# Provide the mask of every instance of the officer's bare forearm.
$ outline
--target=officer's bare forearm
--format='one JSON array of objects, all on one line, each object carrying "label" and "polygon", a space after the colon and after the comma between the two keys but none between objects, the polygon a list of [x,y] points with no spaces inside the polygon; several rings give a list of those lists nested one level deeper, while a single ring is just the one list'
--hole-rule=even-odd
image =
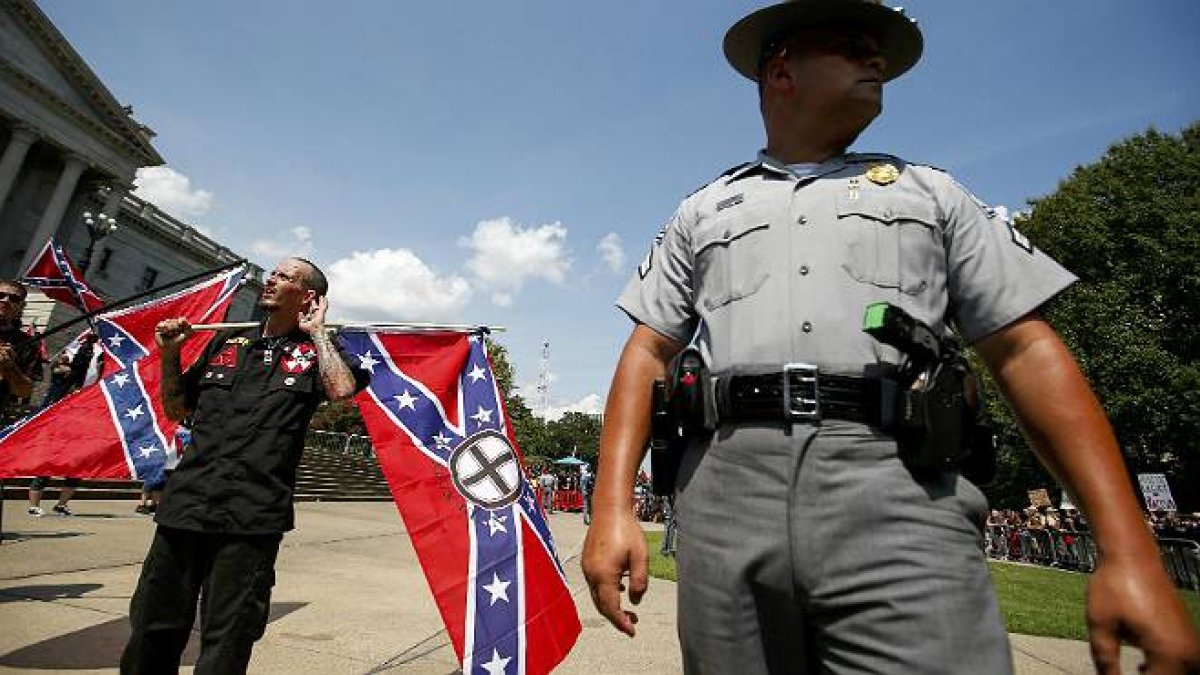
[{"label": "officer's bare forearm", "polygon": [[638,468],[643,456],[649,435],[651,395],[654,379],[664,377],[668,361],[684,346],[640,324],[634,329],[621,354],[607,400],[600,444],[600,454],[593,503],[594,510],[632,510],[631,495]]},{"label": "officer's bare forearm", "polygon": [[355,394],[355,378],[343,359],[326,331],[320,330],[313,335],[313,341],[317,352],[319,373],[324,391],[328,400],[343,400]]},{"label": "officer's bare forearm", "polygon": [[1026,434],[1041,460],[1072,494],[1088,517],[1102,554],[1108,559],[1126,559],[1157,560],[1157,549],[1144,522],[1114,435],[1104,412],[1072,356],[1052,328],[1038,317],[1032,315],[981,341],[976,346],[1017,415]]},{"label": "officer's bare forearm", "polygon": [[160,397],[164,411],[170,420],[179,421],[185,418],[191,411],[187,406],[182,384],[180,361],[180,354],[178,348],[164,347],[161,351],[161,363],[162,377]]}]

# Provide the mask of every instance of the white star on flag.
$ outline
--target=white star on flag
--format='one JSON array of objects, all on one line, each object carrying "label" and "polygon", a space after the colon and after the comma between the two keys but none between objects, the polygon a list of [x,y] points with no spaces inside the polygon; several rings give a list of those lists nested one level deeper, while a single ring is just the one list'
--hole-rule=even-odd
[{"label": "white star on flag", "polygon": [[121,389],[129,380],[129,375],[123,372],[117,374],[113,376],[113,380]]},{"label": "white star on flag", "polygon": [[491,421],[492,410],[479,407],[477,413],[471,415],[471,418],[476,420],[480,424]]},{"label": "white star on flag", "polygon": [[468,373],[468,377],[470,378],[473,383],[479,380],[484,379],[485,375],[485,371],[480,368],[478,364],[475,364],[472,370]]},{"label": "white star on flag", "polygon": [[373,374],[373,368],[380,362],[375,359],[370,351],[358,356],[360,362],[360,366]]},{"label": "white star on flag", "polygon": [[127,409],[125,415],[131,420],[135,420],[141,415],[145,414],[142,409],[142,405],[140,404],[133,408]]},{"label": "white star on flag", "polygon": [[450,437],[446,436],[443,432],[439,432],[434,438],[435,443],[438,448],[448,448],[450,443]]},{"label": "white star on flag", "polygon": [[490,594],[490,602],[489,606],[494,605],[499,599],[505,602],[509,602],[507,595],[507,587],[512,583],[508,581],[501,581],[495,572],[493,574],[493,581],[489,584],[482,587]]},{"label": "white star on flag", "polygon": [[114,348],[119,348],[124,340],[127,338],[119,334],[115,334],[108,339],[110,346]]},{"label": "white star on flag", "polygon": [[494,513],[489,516],[489,520],[485,523],[489,526],[489,536],[494,536],[498,531],[507,533],[507,531],[503,524],[506,519],[506,516],[497,517]]},{"label": "white star on flag", "polygon": [[139,450],[143,458],[148,458],[153,454],[159,450],[155,446],[147,446],[145,447],[141,447]]},{"label": "white star on flag", "polygon": [[490,661],[480,665],[491,675],[504,675],[506,664],[512,659],[508,658],[501,658],[496,649],[493,649],[493,655]]},{"label": "white star on flag", "polygon": [[416,397],[412,396],[408,390],[404,390],[402,394],[394,397],[397,401],[400,409],[408,408],[415,410]]}]

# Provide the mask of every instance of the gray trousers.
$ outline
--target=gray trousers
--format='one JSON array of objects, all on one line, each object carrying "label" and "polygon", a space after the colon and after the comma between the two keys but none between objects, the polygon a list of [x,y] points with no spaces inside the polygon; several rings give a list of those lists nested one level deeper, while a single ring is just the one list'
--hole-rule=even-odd
[{"label": "gray trousers", "polygon": [[987,503],[980,491],[959,475],[948,473],[917,481],[899,460],[894,439],[860,424],[826,419],[821,426],[795,424],[788,435],[781,424],[745,424],[722,427],[711,440],[691,447],[682,466],[675,511],[682,533],[678,545],[678,617],[685,672],[750,675],[758,673],[1012,673],[1011,655],[981,546]]}]

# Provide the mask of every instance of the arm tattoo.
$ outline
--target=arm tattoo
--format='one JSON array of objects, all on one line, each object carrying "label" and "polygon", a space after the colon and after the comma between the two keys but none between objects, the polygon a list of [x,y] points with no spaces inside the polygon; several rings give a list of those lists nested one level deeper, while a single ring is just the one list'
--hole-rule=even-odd
[{"label": "arm tattoo", "polygon": [[331,400],[340,400],[350,397],[355,393],[356,385],[354,377],[327,333],[323,330],[312,336],[318,357],[318,366],[322,385],[327,398]]},{"label": "arm tattoo", "polygon": [[164,411],[169,418],[174,421],[179,421],[192,412],[187,405],[183,390],[180,369],[180,356],[178,350],[168,350],[164,349],[161,353],[162,378],[160,395]]}]

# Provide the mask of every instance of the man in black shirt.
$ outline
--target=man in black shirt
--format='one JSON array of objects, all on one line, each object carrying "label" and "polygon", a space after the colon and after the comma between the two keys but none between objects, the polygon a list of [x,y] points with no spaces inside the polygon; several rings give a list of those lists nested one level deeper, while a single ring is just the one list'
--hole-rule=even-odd
[{"label": "man in black shirt", "polygon": [[179,349],[193,331],[185,319],[166,320],[156,328],[163,368],[162,397],[164,411],[173,420],[192,417],[192,448],[170,477],[155,518],[158,528],[130,606],[132,633],[121,662],[122,673],[176,672],[191,629],[199,594],[205,596],[201,608],[201,650],[195,673],[245,673],[254,641],[262,636],[267,621],[275,560],[283,533],[294,527],[292,498],[307,425],[320,401],[345,399],[366,385],[368,375],[350,367],[325,330],[327,281],[313,263],[295,257],[280,263],[268,277],[259,305],[268,317],[261,327],[217,334],[194,365],[181,374]]}]

